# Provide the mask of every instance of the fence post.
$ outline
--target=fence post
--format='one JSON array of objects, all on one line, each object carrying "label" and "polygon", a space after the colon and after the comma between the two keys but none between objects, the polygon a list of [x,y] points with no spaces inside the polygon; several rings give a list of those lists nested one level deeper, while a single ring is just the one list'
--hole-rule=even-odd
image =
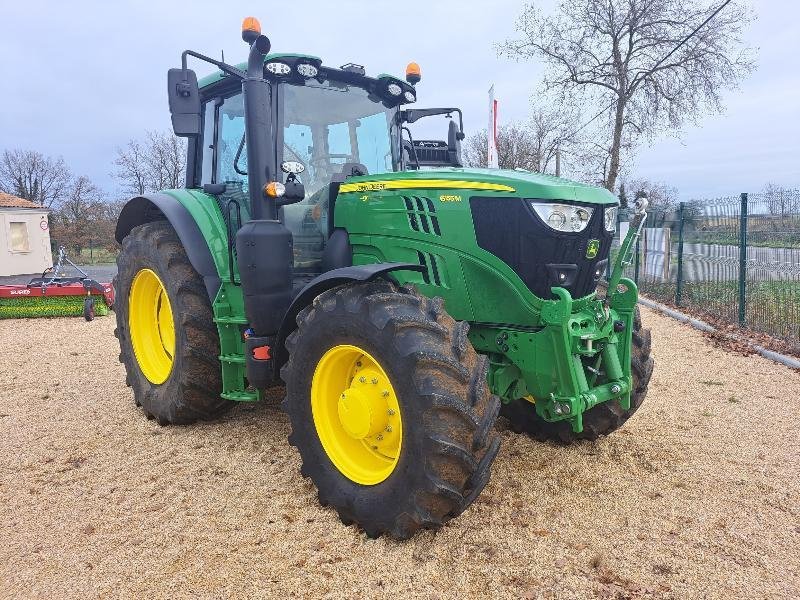
[{"label": "fence post", "polygon": [[680,307],[682,299],[683,277],[683,256],[684,234],[685,202],[681,202],[679,209],[678,244],[677,269],[677,276],[675,296],[675,305]]},{"label": "fence post", "polygon": [[738,294],[739,313],[738,316],[739,325],[743,327],[746,323],[746,285],[747,237],[748,201],[748,193],[741,193],[740,225],[739,256],[739,271]]}]

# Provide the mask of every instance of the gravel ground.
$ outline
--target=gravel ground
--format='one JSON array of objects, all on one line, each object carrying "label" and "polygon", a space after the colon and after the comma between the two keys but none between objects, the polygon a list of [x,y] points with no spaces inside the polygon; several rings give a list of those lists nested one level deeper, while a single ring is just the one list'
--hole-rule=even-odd
[{"label": "gravel ground", "polygon": [[288,421],[278,408],[279,393],[260,405],[237,406],[220,421],[189,427],[162,428],[144,418],[125,387],[111,318],[5,321],[0,329],[0,596],[24,598],[321,596],[374,597],[397,592],[425,597],[537,597],[779,598],[800,596],[800,375],[761,358],[730,354],[711,346],[700,333],[646,310],[645,323],[652,328],[657,363],[648,398],[640,412],[618,433],[600,441],[566,448],[541,444],[502,428],[503,444],[489,485],[474,505],[436,535],[427,531],[404,543],[368,539],[353,527],[343,527],[332,510],[318,506],[313,486],[299,475],[298,455],[287,443]]}]

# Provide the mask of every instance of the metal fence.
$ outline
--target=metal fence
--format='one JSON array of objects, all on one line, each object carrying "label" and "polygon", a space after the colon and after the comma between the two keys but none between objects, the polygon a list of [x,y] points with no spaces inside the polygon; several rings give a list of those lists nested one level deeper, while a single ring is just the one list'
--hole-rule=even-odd
[{"label": "metal fence", "polygon": [[637,282],[644,295],[779,338],[800,349],[800,190],[779,190],[772,193],[749,194],[712,200],[683,202],[674,210],[651,210],[632,265],[626,274]]}]

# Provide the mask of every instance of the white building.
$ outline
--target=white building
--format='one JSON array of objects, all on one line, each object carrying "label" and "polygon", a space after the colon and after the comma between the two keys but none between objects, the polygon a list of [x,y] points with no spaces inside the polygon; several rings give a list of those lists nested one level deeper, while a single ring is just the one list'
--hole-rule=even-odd
[{"label": "white building", "polygon": [[40,274],[47,268],[52,266],[52,259],[48,215],[49,210],[30,201],[0,192],[0,276],[28,274]]}]

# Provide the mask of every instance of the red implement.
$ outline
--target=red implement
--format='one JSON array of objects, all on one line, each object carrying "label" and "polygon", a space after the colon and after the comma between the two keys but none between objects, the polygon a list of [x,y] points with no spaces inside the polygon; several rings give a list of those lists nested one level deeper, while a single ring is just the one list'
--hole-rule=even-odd
[{"label": "red implement", "polygon": [[102,293],[105,303],[109,308],[113,306],[114,302],[114,290],[111,283],[98,283],[94,282],[88,289],[82,282],[71,282],[62,284],[52,283],[44,287],[36,284],[18,285],[0,285],[0,298],[40,297],[47,296],[85,296],[89,293]]}]

